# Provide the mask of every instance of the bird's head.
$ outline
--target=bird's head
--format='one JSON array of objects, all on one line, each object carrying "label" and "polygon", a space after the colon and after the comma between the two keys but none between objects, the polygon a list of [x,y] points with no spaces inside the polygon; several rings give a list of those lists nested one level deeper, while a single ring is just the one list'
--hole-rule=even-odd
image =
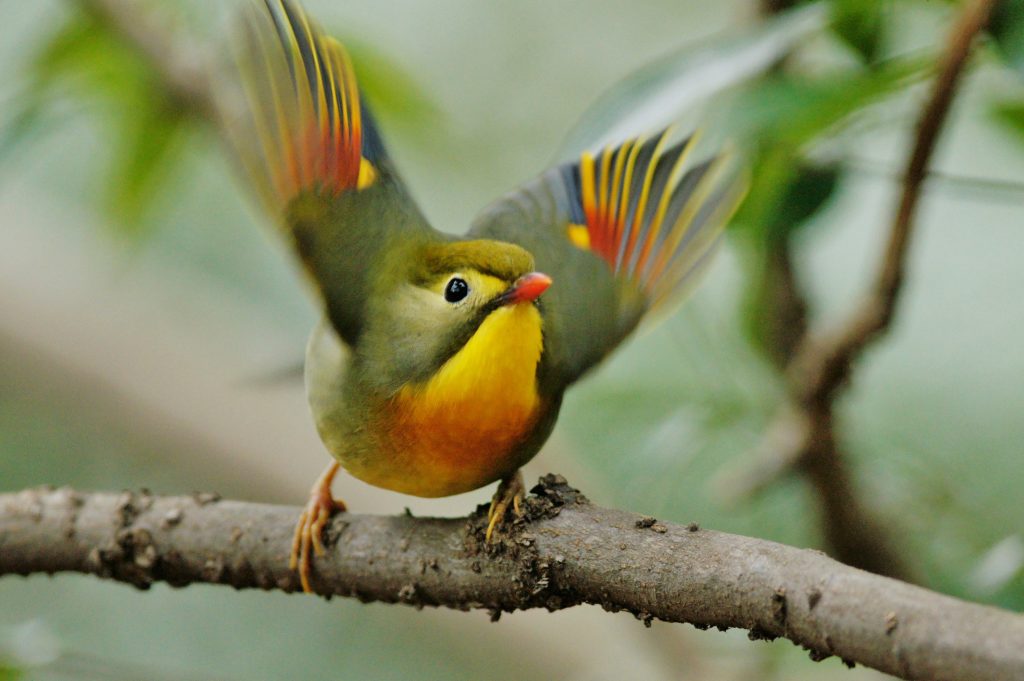
[{"label": "bird's head", "polygon": [[[541,316],[534,305],[552,282],[550,277],[534,270],[534,259],[530,253],[516,245],[490,240],[477,240],[433,244],[419,248],[401,277],[390,284],[390,294],[377,301],[374,329],[370,341],[376,348],[387,348],[386,352],[373,352],[378,357],[387,357],[388,367],[377,365],[375,371],[390,378],[387,382],[392,389],[407,383],[425,380],[467,345],[488,318],[509,316],[504,327],[510,337],[502,339],[501,345],[517,343],[516,335],[539,338]],[[500,361],[503,353],[495,341],[494,359]]]}]

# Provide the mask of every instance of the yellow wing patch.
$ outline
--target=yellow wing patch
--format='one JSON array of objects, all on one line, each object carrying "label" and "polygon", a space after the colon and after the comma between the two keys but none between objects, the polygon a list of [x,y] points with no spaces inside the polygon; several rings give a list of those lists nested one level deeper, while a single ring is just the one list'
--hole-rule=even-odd
[{"label": "yellow wing patch", "polygon": [[571,242],[577,247],[584,250],[590,250],[591,247],[589,231],[586,225],[571,223],[567,229],[567,235]]}]

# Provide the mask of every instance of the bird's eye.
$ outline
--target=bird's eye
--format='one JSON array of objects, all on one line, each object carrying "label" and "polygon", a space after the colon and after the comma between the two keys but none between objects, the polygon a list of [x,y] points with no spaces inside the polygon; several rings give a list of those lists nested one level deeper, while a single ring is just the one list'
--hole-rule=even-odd
[{"label": "bird's eye", "polygon": [[458,277],[453,277],[447,284],[444,291],[445,300],[450,303],[456,303],[463,300],[469,293],[469,287],[465,280]]}]

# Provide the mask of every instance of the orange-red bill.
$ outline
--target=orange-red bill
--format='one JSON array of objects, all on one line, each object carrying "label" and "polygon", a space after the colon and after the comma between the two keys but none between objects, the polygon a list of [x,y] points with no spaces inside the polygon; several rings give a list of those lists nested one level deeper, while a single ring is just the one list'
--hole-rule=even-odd
[{"label": "orange-red bill", "polygon": [[546,274],[539,272],[532,272],[522,276],[516,280],[510,288],[501,295],[500,302],[504,305],[533,301],[537,299],[552,284],[552,279]]}]

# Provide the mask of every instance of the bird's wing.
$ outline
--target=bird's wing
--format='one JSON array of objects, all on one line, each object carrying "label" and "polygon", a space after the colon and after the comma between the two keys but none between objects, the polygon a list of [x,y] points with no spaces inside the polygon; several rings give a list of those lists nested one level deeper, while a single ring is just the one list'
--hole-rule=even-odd
[{"label": "bird's wing", "polygon": [[493,204],[478,217],[471,229],[472,234],[516,243],[535,254],[537,269],[550,275],[554,282],[541,300],[545,323],[544,332],[548,375],[541,378],[559,387],[575,380],[625,338],[644,317],[681,299],[701,272],[745,190],[745,176],[735,154],[721,149],[712,154],[701,153],[696,134],[672,145],[669,130],[650,138],[638,138],[556,167]]},{"label": "bird's wing", "polygon": [[363,327],[373,277],[386,267],[383,259],[399,244],[438,238],[404,188],[388,158],[367,107],[361,100],[350,60],[342,45],[322,32],[297,3],[286,0],[265,0],[262,7],[250,5],[237,46],[236,62],[243,106],[226,109],[227,126],[235,149],[270,211],[278,217],[323,301],[327,316],[343,340],[354,345]]}]

